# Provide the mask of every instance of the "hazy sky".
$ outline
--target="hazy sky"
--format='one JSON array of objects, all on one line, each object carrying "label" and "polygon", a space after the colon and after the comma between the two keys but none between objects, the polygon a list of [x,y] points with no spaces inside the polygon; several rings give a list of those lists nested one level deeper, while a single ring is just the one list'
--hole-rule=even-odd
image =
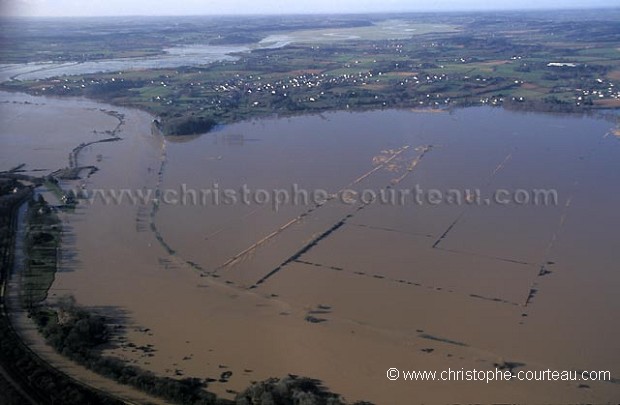
[{"label": "hazy sky", "polygon": [[308,0],[304,1],[296,0],[0,0],[0,12],[4,15],[57,16],[145,15],[182,15],[205,14],[262,14],[285,13],[337,13],[409,11],[461,10],[470,10],[493,9],[497,10],[518,9],[607,7],[618,6],[618,0]]}]

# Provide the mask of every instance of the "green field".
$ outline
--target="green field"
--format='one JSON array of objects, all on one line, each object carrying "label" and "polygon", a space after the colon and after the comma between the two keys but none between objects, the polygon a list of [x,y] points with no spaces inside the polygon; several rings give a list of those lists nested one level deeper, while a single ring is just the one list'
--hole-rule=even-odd
[{"label": "green field", "polygon": [[32,308],[46,299],[49,289],[53,283],[58,266],[61,231],[61,221],[44,200],[40,199],[30,203],[26,223],[26,235],[25,248],[27,260],[22,280],[22,295],[25,308]]},{"label": "green field", "polygon": [[[35,95],[85,96],[121,105],[139,107],[157,116],[174,133],[207,129],[214,123],[223,124],[245,119],[273,115],[294,115],[341,109],[447,107],[491,104],[538,111],[584,112],[597,108],[620,108],[620,30],[618,26],[619,12],[612,10],[601,16],[597,11],[529,14],[423,15],[367,17],[287,17],[271,23],[267,18],[248,18],[235,35],[237,39],[279,38],[290,42],[288,46],[276,49],[263,49],[238,54],[238,60],[169,69],[134,70],[5,83],[3,89],[26,91]],[[208,43],[220,29],[232,36],[230,27],[225,31],[220,20],[209,29],[194,19],[187,22],[188,27],[194,26],[194,31],[188,31],[183,43],[194,43],[199,36]],[[159,26],[147,19],[132,45],[137,52],[151,50],[153,39],[164,35]],[[180,40],[176,35],[169,36],[167,44]],[[94,39],[86,38],[77,48],[85,46]],[[571,65],[557,66],[552,63],[567,63]],[[200,121],[209,125],[194,125]],[[72,57],[70,52],[61,59]]]}]

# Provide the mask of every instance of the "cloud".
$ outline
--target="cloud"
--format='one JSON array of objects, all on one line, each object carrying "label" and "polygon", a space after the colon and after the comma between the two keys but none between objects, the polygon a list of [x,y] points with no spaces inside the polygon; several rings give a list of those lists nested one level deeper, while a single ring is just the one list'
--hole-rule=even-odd
[{"label": "cloud", "polygon": [[9,15],[29,15],[34,10],[39,9],[45,6],[46,0],[0,0],[0,15],[4,16]]}]

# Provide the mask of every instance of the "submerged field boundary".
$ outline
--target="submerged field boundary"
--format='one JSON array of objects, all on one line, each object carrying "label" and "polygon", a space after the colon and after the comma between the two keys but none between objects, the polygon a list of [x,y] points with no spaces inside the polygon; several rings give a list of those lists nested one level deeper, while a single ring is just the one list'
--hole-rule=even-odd
[{"label": "submerged field boundary", "polygon": [[[354,208],[354,212],[346,215],[321,234],[302,247],[290,257],[257,281],[249,288],[255,288],[264,283],[283,269],[287,265],[300,259],[307,253],[319,244],[323,240],[327,238],[342,227],[349,220],[362,210],[371,204],[362,204]],[[432,149],[432,145],[421,147],[419,155],[409,164],[405,173],[392,181],[386,188],[394,187],[406,177],[413,172],[425,155]],[[381,164],[352,182],[346,187],[349,187],[360,182],[374,173],[378,170],[385,167],[398,156],[409,149],[410,145],[405,145],[394,153],[391,157],[386,160]]]}]

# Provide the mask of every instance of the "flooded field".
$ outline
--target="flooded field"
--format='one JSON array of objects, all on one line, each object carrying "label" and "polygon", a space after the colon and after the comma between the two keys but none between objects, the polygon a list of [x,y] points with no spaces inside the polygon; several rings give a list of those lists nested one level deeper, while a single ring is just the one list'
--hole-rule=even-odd
[{"label": "flooded field", "polygon": [[103,139],[106,135],[106,131],[111,130],[120,122],[110,113],[114,107],[107,110],[100,105],[84,100],[71,100],[59,103],[52,99],[47,100],[22,94],[12,95],[0,92],[0,114],[2,121],[1,141],[3,152],[0,156],[0,170],[7,170],[25,162],[25,170],[47,173],[66,165],[69,154],[73,148],[80,144]]},{"label": "flooded field", "polygon": [[287,43],[331,43],[352,40],[371,40],[404,39],[419,35],[431,33],[442,33],[455,31],[458,27],[446,24],[430,24],[414,23],[403,20],[387,20],[367,26],[350,28],[320,29],[299,30],[288,33],[270,35],[261,41],[260,43],[265,45],[273,43],[277,44],[283,41]]},{"label": "flooded field", "polygon": [[283,46],[287,43],[280,41],[270,41],[257,44],[227,46],[205,45],[199,44],[166,48],[163,55],[157,56],[108,59],[97,61],[56,63],[52,62],[19,64],[0,64],[0,82],[16,79],[21,80],[34,80],[66,75],[75,75],[133,70],[176,68],[182,66],[201,66],[218,61],[229,61],[239,59],[232,55],[257,49],[275,49]]},{"label": "flooded field", "polygon": [[[609,370],[616,379],[620,373],[617,287],[620,283],[616,233],[620,223],[615,214],[620,204],[620,143],[609,121],[585,117],[518,113],[488,108],[472,108],[437,114],[390,110],[361,113],[338,112],[315,116],[243,122],[198,137],[166,138],[151,133],[151,116],[121,108],[120,142],[94,144],[81,150],[79,163],[96,165],[100,171],[80,183],[91,196],[124,189],[150,196],[139,201],[95,198],[63,216],[67,229],[65,258],[50,295],[52,299],[72,293],[80,304],[115,317],[124,330],[107,353],[162,375],[219,379],[225,371],[233,374],[209,385],[209,389],[228,397],[254,381],[294,374],[316,377],[351,401],[362,399],[382,404],[401,404],[415,397],[416,402],[604,402],[619,397],[619,380],[584,384],[560,382],[422,382],[388,381],[385,371],[392,367],[411,370],[492,369],[498,365],[519,370]],[[28,97],[3,93],[0,171],[27,162],[27,168],[62,168],[75,145],[102,138],[119,123],[110,106],[86,101]],[[515,191],[553,190],[558,199],[548,204],[520,201],[495,201],[498,189],[517,200]],[[404,195],[402,201],[365,201],[365,196]],[[461,190],[461,203],[433,195]]]}]

